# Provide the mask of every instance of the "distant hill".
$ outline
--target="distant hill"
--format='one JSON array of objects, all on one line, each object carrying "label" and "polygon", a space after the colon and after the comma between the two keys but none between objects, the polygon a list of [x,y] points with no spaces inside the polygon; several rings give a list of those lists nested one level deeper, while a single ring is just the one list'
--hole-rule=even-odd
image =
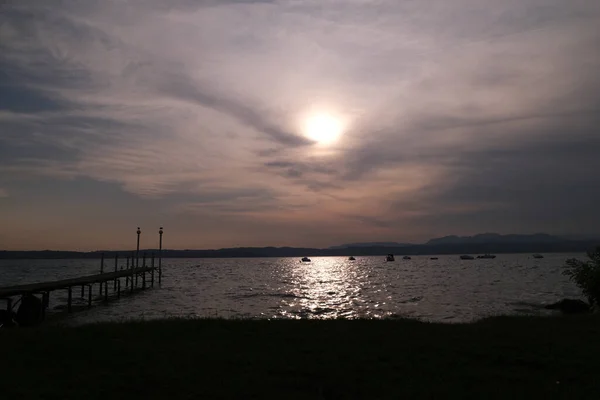
[{"label": "distant hill", "polygon": [[345,244],[334,246],[329,247],[329,249],[340,249],[352,248],[375,247],[400,247],[413,246],[414,244],[405,243],[389,242],[366,242],[362,243],[355,243]]},{"label": "distant hill", "polygon": [[586,241],[593,240],[600,241],[600,234],[582,234],[580,235],[561,235],[561,238],[568,240],[582,241]]},{"label": "distant hill", "polygon": [[503,235],[495,233],[485,233],[472,236],[448,236],[429,240],[426,244],[430,246],[434,245],[469,244],[490,244],[509,243],[514,244],[537,243],[556,243],[563,242],[568,239],[541,233],[528,235],[518,234],[513,234]]}]

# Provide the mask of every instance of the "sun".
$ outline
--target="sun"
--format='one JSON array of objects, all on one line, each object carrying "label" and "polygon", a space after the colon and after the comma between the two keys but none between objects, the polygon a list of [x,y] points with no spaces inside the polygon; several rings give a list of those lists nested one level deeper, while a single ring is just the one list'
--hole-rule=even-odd
[{"label": "sun", "polygon": [[304,125],[304,135],[309,139],[321,145],[328,145],[337,141],[341,135],[343,130],[343,125],[340,119],[337,118],[332,115],[322,113],[324,114],[313,114],[306,118]]}]

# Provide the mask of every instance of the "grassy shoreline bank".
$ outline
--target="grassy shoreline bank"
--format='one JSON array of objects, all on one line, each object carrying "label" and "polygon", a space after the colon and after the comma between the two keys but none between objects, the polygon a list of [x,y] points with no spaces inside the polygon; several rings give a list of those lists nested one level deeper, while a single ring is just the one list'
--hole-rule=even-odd
[{"label": "grassy shoreline bank", "polygon": [[195,398],[376,399],[408,397],[549,398],[596,398],[600,390],[600,318],[595,315],[565,317],[496,317],[469,324],[443,324],[404,320],[329,320],[165,320],[119,323],[106,323],[67,328],[49,327],[0,331],[0,340],[3,344],[2,398],[76,398],[101,399]]}]

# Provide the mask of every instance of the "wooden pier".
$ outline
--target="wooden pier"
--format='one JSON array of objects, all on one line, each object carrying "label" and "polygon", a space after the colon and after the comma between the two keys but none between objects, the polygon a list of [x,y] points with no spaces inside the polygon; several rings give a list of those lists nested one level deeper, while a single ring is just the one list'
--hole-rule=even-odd
[{"label": "wooden pier", "polygon": [[[73,308],[73,290],[81,288],[81,297],[84,298],[86,287],[87,291],[88,308],[92,306],[93,297],[92,294],[94,284],[98,285],[98,292],[104,301],[108,301],[111,293],[113,297],[119,298],[124,291],[130,293],[137,289],[144,289],[154,286],[156,272],[158,275],[158,283],[162,278],[162,271],[155,267],[142,267],[118,271],[54,281],[12,286],[8,287],[0,287],[0,298],[6,301],[7,305],[6,310],[10,313],[18,304],[20,300],[14,301],[14,297],[30,295],[42,295],[42,301],[43,311],[48,308],[49,302],[49,296],[51,292],[59,290],[67,290],[68,295],[67,300],[67,308],[68,312],[72,312]],[[125,277],[125,285],[122,285],[121,280]],[[148,274],[149,276],[149,285],[146,284]],[[139,285],[139,276],[143,285]],[[112,286],[111,290],[108,289]]]},{"label": "wooden pier", "polygon": [[67,290],[67,312],[73,312],[73,291],[80,288],[81,298],[85,298],[85,291],[87,287],[87,306],[92,307],[94,285],[98,286],[98,296],[107,303],[111,293],[113,297],[119,298],[122,293],[132,293],[137,289],[145,290],[149,287],[154,287],[156,273],[158,284],[162,282],[162,237],[163,231],[162,226],[159,231],[160,243],[157,267],[155,265],[155,256],[152,252],[150,259],[150,265],[146,265],[146,253],[142,257],[142,263],[140,267],[140,255],[139,245],[140,227],[137,231],[137,251],[129,257],[125,257],[127,264],[119,269],[119,258],[117,254],[114,259],[114,271],[104,273],[105,263],[104,254],[102,254],[100,262],[100,273],[92,275],[60,280],[4,287],[0,287],[0,300],[6,300],[6,316],[12,319],[13,311],[19,303],[25,303],[24,299],[39,303],[39,298],[31,296],[41,295],[41,304],[37,311],[41,314],[39,320],[43,319],[50,302],[50,292],[61,290]]}]

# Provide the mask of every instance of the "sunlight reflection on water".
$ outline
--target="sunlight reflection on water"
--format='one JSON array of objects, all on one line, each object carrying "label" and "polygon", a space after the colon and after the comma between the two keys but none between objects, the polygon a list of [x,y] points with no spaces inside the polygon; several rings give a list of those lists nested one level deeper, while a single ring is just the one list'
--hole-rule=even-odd
[{"label": "sunlight reflection on water", "polygon": [[344,317],[348,318],[360,316],[359,307],[361,289],[364,284],[368,284],[368,279],[360,274],[364,274],[356,261],[351,262],[338,258],[318,258],[310,263],[302,263],[298,266],[293,266],[285,269],[289,274],[294,298],[283,301],[282,316],[290,316],[298,318],[314,317],[319,318]]},{"label": "sunlight reflection on water", "polygon": [[[66,320],[76,324],[96,321],[175,316],[196,317],[272,318],[358,318],[411,317],[427,320],[452,322],[467,321],[496,314],[541,313],[541,305],[565,297],[579,297],[579,292],[561,273],[562,265],[567,258],[575,256],[583,258],[581,254],[553,254],[536,261],[526,254],[499,255],[495,260],[462,261],[456,256],[440,256],[438,261],[425,256],[388,263],[381,257],[357,257],[356,261],[350,261],[345,257],[314,257],[310,263],[302,263],[298,258],[240,259],[165,259],[163,286],[159,289],[149,290],[103,305],[69,315]],[[24,283],[73,277],[98,272],[99,260],[0,260],[0,285]],[[51,308],[65,303],[66,292],[54,292],[51,297]]]}]

